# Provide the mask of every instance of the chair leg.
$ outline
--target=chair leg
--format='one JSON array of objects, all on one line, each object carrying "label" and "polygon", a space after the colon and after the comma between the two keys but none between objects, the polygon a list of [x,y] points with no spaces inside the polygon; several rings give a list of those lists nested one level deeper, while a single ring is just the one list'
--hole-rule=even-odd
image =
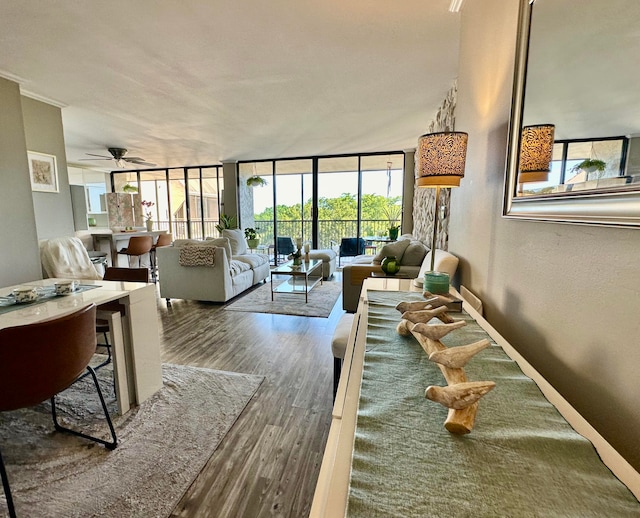
[{"label": "chair leg", "polygon": [[2,456],[0,451],[0,476],[2,480],[3,487],[9,513],[10,518],[16,518],[16,515],[8,478]]},{"label": "chair leg", "polygon": [[106,419],[109,427],[112,439],[111,442],[95,437],[67,428],[63,427],[58,423],[57,418],[55,402],[55,395],[51,399],[52,415],[54,423],[55,429],[59,431],[64,431],[72,434],[104,445],[107,449],[112,450],[117,447],[117,439],[110,415],[109,415],[104,398],[101,391],[95,371],[91,366],[86,366],[93,379],[102,407]]}]

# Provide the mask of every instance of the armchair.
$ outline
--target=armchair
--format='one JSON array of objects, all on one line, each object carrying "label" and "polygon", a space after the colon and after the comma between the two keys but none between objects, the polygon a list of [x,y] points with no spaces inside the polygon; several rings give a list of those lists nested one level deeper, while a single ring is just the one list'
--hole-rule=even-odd
[{"label": "armchair", "polygon": [[287,256],[295,251],[295,245],[293,239],[290,237],[277,237],[276,246],[277,244],[277,254]]},{"label": "armchair", "polygon": [[340,267],[340,261],[341,257],[353,257],[364,254],[366,243],[363,238],[342,238],[339,251],[339,257],[338,262]]}]

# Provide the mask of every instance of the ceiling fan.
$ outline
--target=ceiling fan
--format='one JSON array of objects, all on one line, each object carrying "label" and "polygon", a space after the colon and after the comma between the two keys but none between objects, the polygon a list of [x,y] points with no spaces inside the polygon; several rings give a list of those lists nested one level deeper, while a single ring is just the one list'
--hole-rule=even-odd
[{"label": "ceiling fan", "polygon": [[148,166],[157,166],[153,163],[147,162],[141,157],[126,157],[127,149],[111,147],[107,149],[112,156],[111,157],[89,153],[86,153],[87,155],[99,158],[79,159],[82,160],[115,160],[117,166],[121,168],[126,166],[126,163]]}]

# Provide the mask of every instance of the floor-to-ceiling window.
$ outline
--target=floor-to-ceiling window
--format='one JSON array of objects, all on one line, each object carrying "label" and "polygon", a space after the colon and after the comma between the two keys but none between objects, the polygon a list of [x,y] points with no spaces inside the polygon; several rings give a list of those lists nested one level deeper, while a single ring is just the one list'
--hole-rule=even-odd
[{"label": "floor-to-ceiling window", "polygon": [[125,186],[130,186],[138,190],[141,200],[147,203],[144,212],[150,212],[154,228],[171,232],[175,238],[188,238],[200,239],[217,235],[215,225],[219,222],[221,197],[220,195],[223,183],[222,166],[203,166],[197,167],[160,169],[118,172],[111,172],[113,192],[125,192]]},{"label": "floor-to-ceiling window", "polygon": [[[242,162],[238,163],[239,181],[239,198],[242,228],[257,227],[260,232],[262,251],[268,252],[275,261],[285,259],[282,254],[277,253],[278,238],[293,239],[301,238],[303,242],[309,242],[316,248],[332,248],[337,250],[343,237],[386,237],[390,226],[389,215],[396,211],[396,217],[390,218],[399,225],[401,219],[404,161],[404,152],[383,153]],[[264,182],[254,182],[254,186],[247,187],[247,180],[253,177],[260,177]]]}]

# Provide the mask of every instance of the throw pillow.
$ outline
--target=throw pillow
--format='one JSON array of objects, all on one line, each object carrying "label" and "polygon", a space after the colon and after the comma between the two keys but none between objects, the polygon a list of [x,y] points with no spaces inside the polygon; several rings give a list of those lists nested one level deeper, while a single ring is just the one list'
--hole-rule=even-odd
[{"label": "throw pillow", "polygon": [[231,246],[232,255],[241,255],[247,253],[247,245],[243,229],[223,229],[222,237],[228,238]]},{"label": "throw pillow", "polygon": [[221,247],[225,248],[226,258],[229,265],[231,264],[232,256],[231,258],[232,252],[231,245],[229,239],[225,237],[219,238],[206,238],[204,243],[209,246]]},{"label": "throw pillow", "polygon": [[230,264],[231,258],[231,248],[229,240],[226,238],[206,238],[205,240],[187,239],[175,239],[173,245],[177,247],[186,246],[198,246],[221,247],[225,248],[227,263]]},{"label": "throw pillow", "polygon": [[421,242],[417,240],[413,240],[405,250],[401,260],[401,265],[406,266],[420,266],[427,252],[427,248]]},{"label": "throw pillow", "polygon": [[411,241],[407,239],[403,239],[395,242],[385,244],[381,249],[379,253],[373,258],[373,264],[380,264],[385,257],[394,256],[398,262],[402,264],[402,258],[405,251],[409,245],[410,245]]}]

